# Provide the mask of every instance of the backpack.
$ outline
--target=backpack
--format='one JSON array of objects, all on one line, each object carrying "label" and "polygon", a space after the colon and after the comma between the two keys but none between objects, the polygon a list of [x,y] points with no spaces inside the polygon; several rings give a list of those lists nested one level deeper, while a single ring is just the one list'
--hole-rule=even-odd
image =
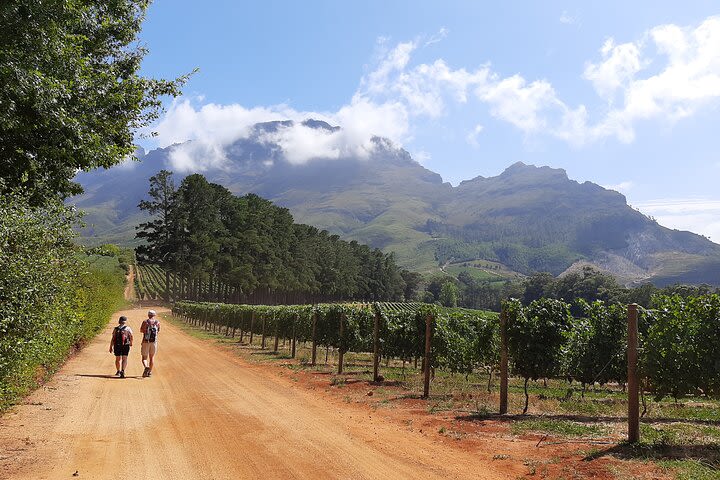
[{"label": "backpack", "polygon": [[127,327],[124,325],[122,326],[115,327],[114,338],[114,343],[117,348],[122,346],[129,345],[130,341],[130,336]]},{"label": "backpack", "polygon": [[156,341],[158,330],[157,321],[150,322],[148,319],[147,324],[147,328],[144,337],[146,341],[153,343]]}]

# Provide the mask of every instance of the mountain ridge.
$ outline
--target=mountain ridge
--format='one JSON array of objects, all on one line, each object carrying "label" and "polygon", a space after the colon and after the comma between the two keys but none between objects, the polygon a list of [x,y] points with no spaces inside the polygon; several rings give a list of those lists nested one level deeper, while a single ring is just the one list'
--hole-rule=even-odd
[{"label": "mountain ridge", "polygon": [[[299,125],[295,121],[275,121],[254,125],[245,137],[237,139],[222,149],[224,164],[206,166],[201,173],[237,194],[255,193],[289,209],[297,221],[328,230],[345,238],[395,252],[401,264],[422,271],[435,270],[441,265],[474,260],[498,261],[521,275],[544,270],[557,275],[584,261],[616,275],[625,283],[652,281],[663,285],[679,279],[693,283],[716,283],[720,269],[720,246],[699,235],[668,229],[628,206],[624,195],[587,181],[581,183],[570,179],[564,169],[515,162],[495,177],[478,176],[453,186],[414,160],[407,151],[380,137],[372,137],[365,157],[341,151],[337,158],[313,158],[303,163],[292,162],[275,136]],[[132,243],[133,224],[142,218],[136,206],[147,190],[149,177],[162,168],[171,168],[173,155],[195,145],[189,142],[140,153],[140,162],[111,169],[78,174],[77,180],[86,190],[72,202],[88,212],[84,240],[95,243],[108,240],[118,243]],[[327,136],[342,134],[341,128],[310,118],[299,124]],[[187,173],[179,172],[178,181]]]}]

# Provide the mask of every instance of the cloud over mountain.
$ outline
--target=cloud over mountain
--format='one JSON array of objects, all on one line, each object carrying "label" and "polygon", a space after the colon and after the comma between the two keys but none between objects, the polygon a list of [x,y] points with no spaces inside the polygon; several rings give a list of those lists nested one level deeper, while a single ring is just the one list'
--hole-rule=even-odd
[{"label": "cloud over mountain", "polygon": [[[209,168],[229,168],[224,151],[232,143],[250,136],[252,125],[268,121],[293,120],[291,124],[265,134],[260,140],[279,149],[290,164],[303,164],[315,159],[364,158],[373,151],[373,136],[388,138],[397,145],[438,158],[437,152],[428,151],[421,145],[413,146],[416,127],[424,122],[442,124],[443,118],[463,108],[471,122],[463,128],[465,141],[477,148],[479,131],[492,126],[489,119],[511,126],[525,137],[542,136],[558,139],[578,148],[609,137],[625,143],[633,141],[638,123],[650,121],[675,122],[717,102],[720,97],[720,17],[712,16],[693,26],[660,25],[650,29],[637,40],[623,43],[609,37],[598,50],[599,58],[586,62],[577,81],[590,83],[595,94],[574,105],[566,101],[550,80],[542,78],[530,79],[520,73],[505,75],[486,63],[474,68],[454,67],[441,57],[424,63],[414,61],[420,50],[429,49],[447,36],[446,28],[429,37],[391,44],[385,38],[378,41],[376,62],[362,77],[347,103],[332,111],[303,111],[284,104],[249,108],[239,104],[203,104],[201,99],[184,98],[174,102],[154,129],[158,134],[155,146],[164,147],[175,144],[171,158],[173,168],[179,171],[204,171]],[[302,124],[308,117],[343,127],[338,130],[316,129]]]}]

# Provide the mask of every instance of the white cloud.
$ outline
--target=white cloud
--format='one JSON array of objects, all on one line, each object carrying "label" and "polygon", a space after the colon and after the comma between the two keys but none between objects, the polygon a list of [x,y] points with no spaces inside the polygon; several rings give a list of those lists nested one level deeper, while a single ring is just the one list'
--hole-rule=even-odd
[{"label": "white cloud", "polygon": [[559,19],[560,22],[564,24],[574,24],[575,22],[575,18],[570,15],[567,11],[563,11]]},{"label": "white cloud", "polygon": [[617,184],[611,185],[604,185],[603,187],[607,189],[616,191],[622,193],[624,193],[630,190],[634,187],[634,182],[630,181],[624,181]]},{"label": "white cloud", "polygon": [[[375,135],[387,137],[400,146],[412,140],[414,123],[421,118],[437,119],[448,113],[448,105],[461,106],[472,103],[471,108],[484,107],[495,118],[513,126],[526,135],[548,135],[577,147],[612,136],[623,142],[633,142],[637,122],[648,120],[676,121],[720,99],[720,17],[709,17],[694,28],[663,24],[648,31],[638,41],[619,44],[609,38],[600,49],[600,61],[586,63],[582,77],[592,84],[603,107],[599,118],[591,118],[597,110],[582,104],[573,106],[564,102],[549,80],[527,79],[520,74],[502,75],[485,63],[474,69],[452,68],[442,59],[416,64],[412,62],[414,53],[421,45],[418,40],[399,43],[389,49],[386,39],[378,39],[379,56],[375,66],[362,79],[347,104],[332,112],[298,111],[286,105],[250,108],[239,105],[196,104],[186,99],[175,102],[155,129],[161,146],[193,140],[192,144],[176,147],[173,157],[177,169],[225,168],[224,146],[249,134],[251,126],[259,122],[288,119],[297,122],[293,127],[279,130],[266,138],[280,145],[289,161],[301,164],[313,158],[340,158],[347,155],[365,156],[374,148],[370,138]],[[310,117],[343,127],[337,133],[303,127],[298,123]],[[448,32],[444,28],[425,42],[424,46],[441,41]],[[477,131],[472,131],[466,138],[469,143],[477,142]]]},{"label": "white cloud", "polygon": [[[604,60],[600,63],[587,65],[584,76],[591,81],[600,95],[610,99],[616,92],[621,98],[618,106],[612,109],[596,128],[597,137],[614,135],[623,142],[634,140],[634,124],[641,120],[658,119],[672,122],[691,115],[701,108],[718,101],[720,97],[720,17],[709,17],[695,28],[672,25],[661,25],[650,30],[640,41],[615,45],[612,39],[608,40],[601,51]],[[656,73],[642,75],[649,70]]]},{"label": "white cloud", "polygon": [[604,62],[597,64],[587,64],[583,76],[592,82],[595,89],[599,95],[612,101],[616,91],[621,88],[626,88],[636,73],[642,69],[639,46],[632,43],[627,43],[620,45],[615,45],[613,39],[607,39],[601,50]]},{"label": "white cloud", "polygon": [[427,46],[437,43],[438,43],[448,36],[448,29],[445,27],[441,27],[439,31],[432,36],[426,41],[424,45]]},{"label": "white cloud", "polygon": [[660,199],[643,202],[635,206],[642,212],[655,218],[660,224],[674,229],[685,230],[707,236],[716,243],[720,243],[720,200],[713,200],[698,198],[687,198],[685,199]]},{"label": "white cloud", "polygon": [[418,150],[420,151],[416,151],[412,152],[412,158],[421,164],[426,164],[432,157],[430,153],[426,151],[422,150]]},{"label": "white cloud", "polygon": [[471,145],[475,147],[479,147],[478,137],[484,129],[483,125],[478,124],[466,135],[466,141]]},{"label": "white cloud", "polygon": [[[253,126],[258,123],[279,120],[293,120],[295,124],[262,135],[258,140],[277,145],[281,148],[287,161],[297,164],[304,163],[314,158],[336,159],[349,156],[366,158],[375,146],[372,142],[372,136],[383,135],[399,145],[408,137],[409,121],[406,108],[396,102],[375,103],[357,94],[349,104],[342,107],[336,112],[311,112],[297,111],[284,105],[248,109],[238,104],[224,105],[209,104],[195,107],[190,99],[183,99],[173,103],[164,117],[156,127],[158,146],[165,147],[176,144],[172,149],[170,156],[173,168],[179,171],[203,171],[209,169],[222,169],[230,167],[225,152],[226,147],[238,139],[249,137]],[[301,122],[309,118],[326,121],[332,125],[342,125],[341,129],[333,132],[304,126]]]}]

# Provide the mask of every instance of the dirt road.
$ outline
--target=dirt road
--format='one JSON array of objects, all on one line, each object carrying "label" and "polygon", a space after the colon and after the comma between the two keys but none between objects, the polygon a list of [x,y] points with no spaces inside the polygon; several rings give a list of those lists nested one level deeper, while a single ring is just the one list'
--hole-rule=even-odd
[{"label": "dirt road", "polygon": [[[190,336],[169,323],[163,322],[156,368],[152,378],[141,378],[142,367],[137,346],[132,350],[126,379],[114,378],[113,356],[108,351],[112,321],[107,330],[69,361],[48,385],[34,393],[26,402],[0,418],[0,479],[34,480],[82,478],[91,479],[319,479],[482,479],[507,478],[493,468],[492,462],[435,442],[421,433],[409,431],[352,408],[328,403],[259,365],[249,364],[227,351]],[[137,333],[147,308],[117,312],[126,315],[133,330]]]}]

